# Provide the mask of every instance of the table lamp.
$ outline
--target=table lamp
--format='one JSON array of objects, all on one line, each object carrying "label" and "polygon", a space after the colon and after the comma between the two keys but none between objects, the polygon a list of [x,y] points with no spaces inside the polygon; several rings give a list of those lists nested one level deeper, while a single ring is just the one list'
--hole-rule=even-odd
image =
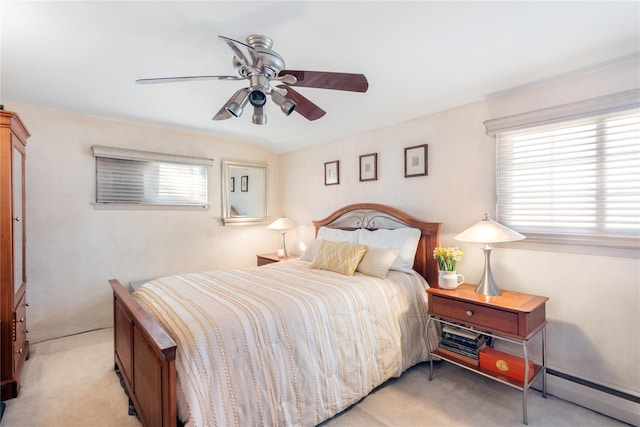
[{"label": "table lamp", "polygon": [[280,230],[282,237],[282,248],[278,250],[278,257],[282,258],[283,257],[289,257],[286,247],[285,236],[286,230],[291,229],[296,227],[296,223],[293,221],[283,216],[272,223],[267,227],[269,229]]},{"label": "table lamp", "polygon": [[515,241],[525,239],[523,235],[491,219],[485,213],[485,218],[453,238],[457,241],[484,243],[483,251],[485,256],[484,269],[480,282],[474,292],[484,295],[493,296],[500,295],[501,292],[494,282],[490,266],[490,257],[492,248],[491,243]]}]

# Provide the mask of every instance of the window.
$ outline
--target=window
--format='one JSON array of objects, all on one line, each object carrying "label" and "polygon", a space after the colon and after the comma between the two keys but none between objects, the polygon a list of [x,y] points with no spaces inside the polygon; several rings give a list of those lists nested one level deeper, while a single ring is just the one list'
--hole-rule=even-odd
[{"label": "window", "polygon": [[177,206],[197,206],[208,207],[208,167],[212,165],[213,159],[198,158],[97,146],[92,146],[96,160],[96,204],[154,205]]},{"label": "window", "polygon": [[[580,114],[581,118],[566,117],[539,125],[534,123],[495,132],[497,144],[497,217],[500,222],[521,232],[531,239],[537,240],[603,244],[622,247],[637,245],[640,241],[640,110],[635,104],[635,108],[608,108],[595,114]],[[566,113],[572,109],[564,106],[557,109]],[[552,114],[553,110],[547,110],[545,114]]]}]

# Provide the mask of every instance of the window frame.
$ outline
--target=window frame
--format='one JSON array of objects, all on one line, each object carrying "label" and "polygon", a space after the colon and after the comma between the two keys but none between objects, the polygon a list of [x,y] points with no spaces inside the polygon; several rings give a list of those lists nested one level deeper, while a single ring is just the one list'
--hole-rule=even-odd
[{"label": "window frame", "polygon": [[[133,207],[181,209],[196,208],[200,210],[209,208],[209,169],[213,164],[213,159],[170,154],[95,145],[91,147],[95,158],[95,178],[94,195],[92,204],[97,208],[129,208]],[[133,173],[140,174],[142,186],[139,190],[138,199],[125,200],[122,194],[119,195],[122,199],[105,200],[101,195],[101,188],[108,188],[107,184],[101,181],[101,172],[108,171],[114,165],[124,167],[131,176]],[[188,196],[180,200],[174,196],[163,199],[147,192],[148,187],[159,191],[162,187],[173,187],[182,185],[181,180],[193,181],[201,197],[197,200],[189,200]],[[173,170],[173,174],[162,174],[161,170],[164,166]],[[193,167],[202,169],[196,172],[201,179],[193,178]],[[186,170],[180,170],[182,166],[187,166]],[[159,180],[162,175],[166,180]],[[118,190],[113,193],[118,197]],[[186,173],[188,169],[191,169],[190,173]]]},{"label": "window frame", "polygon": [[606,116],[640,108],[640,88],[620,93],[573,103],[496,119],[488,120],[484,122],[488,135],[495,137],[496,149],[496,216],[497,220],[525,235],[530,242],[557,243],[587,246],[599,246],[621,248],[637,248],[640,244],[640,233],[618,234],[614,233],[606,234],[591,232],[580,232],[578,228],[555,229],[553,230],[541,228],[535,231],[512,224],[509,220],[504,218],[501,207],[502,197],[500,193],[500,137],[508,134],[523,133],[529,130],[534,133],[545,127],[553,127],[591,117]]}]

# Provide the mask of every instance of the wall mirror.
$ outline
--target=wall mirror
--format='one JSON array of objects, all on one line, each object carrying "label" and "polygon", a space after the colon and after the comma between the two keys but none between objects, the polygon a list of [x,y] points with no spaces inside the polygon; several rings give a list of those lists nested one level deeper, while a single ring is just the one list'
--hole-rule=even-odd
[{"label": "wall mirror", "polygon": [[227,161],[223,161],[222,166],[222,220],[224,224],[246,224],[268,222],[268,165]]}]

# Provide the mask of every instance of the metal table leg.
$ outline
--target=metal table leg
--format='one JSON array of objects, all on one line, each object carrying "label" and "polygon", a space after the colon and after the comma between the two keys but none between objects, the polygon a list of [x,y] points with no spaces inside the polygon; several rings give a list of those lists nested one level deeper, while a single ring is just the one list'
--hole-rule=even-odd
[{"label": "metal table leg", "polygon": [[429,381],[431,381],[433,376],[433,359],[431,346],[429,332],[429,328],[430,324],[432,321],[432,317],[430,316],[429,315],[426,325],[427,347],[430,366]]}]

